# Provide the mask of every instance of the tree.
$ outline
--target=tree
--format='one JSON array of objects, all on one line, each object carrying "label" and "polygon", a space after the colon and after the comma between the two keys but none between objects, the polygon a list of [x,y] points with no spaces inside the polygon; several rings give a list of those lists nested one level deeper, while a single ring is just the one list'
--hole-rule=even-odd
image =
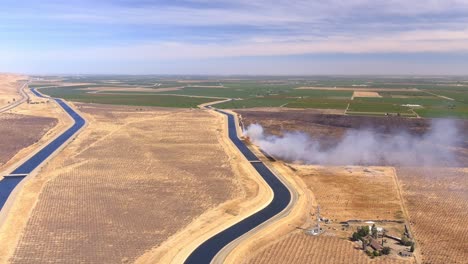
[{"label": "tree", "polygon": [[362,237],[364,237],[368,235],[369,233],[369,227],[367,226],[363,226],[359,228],[358,229],[358,234]]},{"label": "tree", "polygon": [[352,235],[352,241],[356,241],[360,240],[361,237],[359,236],[358,232],[354,232]]},{"label": "tree", "polygon": [[358,227],[357,231],[352,234],[352,236],[351,240],[354,241],[361,240],[361,239],[369,234],[369,227],[367,226],[360,226],[362,227]]},{"label": "tree", "polygon": [[384,255],[386,255],[390,254],[391,250],[391,248],[387,246],[388,247],[383,247],[382,251],[380,252]]},{"label": "tree", "polygon": [[377,227],[376,228],[375,224],[373,224],[371,230],[372,236],[375,240],[376,239],[378,238],[378,234]]}]

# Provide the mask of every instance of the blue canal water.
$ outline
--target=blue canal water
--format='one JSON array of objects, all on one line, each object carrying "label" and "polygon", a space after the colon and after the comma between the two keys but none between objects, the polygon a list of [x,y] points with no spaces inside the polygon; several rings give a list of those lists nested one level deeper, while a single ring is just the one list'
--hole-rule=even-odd
[{"label": "blue canal water", "polygon": [[[53,99],[72,117],[74,121],[74,125],[30,158],[16,168],[11,174],[28,174],[30,173],[39,166],[52,154],[59,148],[69,139],[80,129],[85,125],[85,120],[62,100],[60,99]],[[16,176],[14,177],[3,177],[0,181],[0,211],[3,206],[11,193],[18,183],[19,184],[25,177]],[[38,93],[34,88],[30,90],[39,97],[44,97]]]},{"label": "blue canal water", "polygon": [[193,251],[186,261],[185,264],[197,264],[210,263],[217,253],[224,247],[244,234],[258,226],[279,213],[287,207],[291,199],[291,194],[285,185],[261,162],[257,158],[237,136],[235,123],[233,115],[219,110],[215,110],[228,116],[228,121],[229,137],[246,158],[251,161],[258,161],[250,163],[265,180],[272,189],[274,193],[274,198],[268,206],[238,223],[230,227],[210,238]]}]

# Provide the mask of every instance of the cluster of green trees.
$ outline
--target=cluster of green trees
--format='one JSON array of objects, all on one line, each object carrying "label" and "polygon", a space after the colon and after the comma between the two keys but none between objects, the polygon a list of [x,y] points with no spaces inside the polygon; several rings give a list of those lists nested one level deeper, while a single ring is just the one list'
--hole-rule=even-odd
[{"label": "cluster of green trees", "polygon": [[[370,229],[369,226],[364,226],[358,227],[357,231],[352,234],[351,240],[354,241],[362,241],[363,245],[369,246],[370,242],[368,238],[369,234],[373,239],[378,239],[378,232],[377,228],[374,223]],[[373,251],[369,249],[365,251],[369,256],[374,257],[390,254],[391,250],[391,248],[387,246],[385,246],[379,251],[375,250]]]},{"label": "cluster of green trees", "polygon": [[357,241],[361,240],[362,241],[368,234],[369,236],[370,231],[368,226],[360,226],[362,227],[358,227],[357,231],[352,234],[352,241]]},{"label": "cluster of green trees", "polygon": [[370,229],[369,226],[364,226],[358,227],[357,231],[353,233],[352,238],[353,242],[354,241],[362,240],[362,239],[370,234],[375,239],[379,238],[378,237],[378,232],[377,228],[374,223]]}]

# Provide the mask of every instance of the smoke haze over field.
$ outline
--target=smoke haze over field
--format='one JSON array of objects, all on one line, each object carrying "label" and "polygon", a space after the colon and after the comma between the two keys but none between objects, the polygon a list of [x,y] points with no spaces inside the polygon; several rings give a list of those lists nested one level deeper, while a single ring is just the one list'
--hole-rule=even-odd
[{"label": "smoke haze over field", "polygon": [[446,147],[457,145],[462,136],[453,120],[434,120],[429,131],[423,135],[414,135],[404,131],[400,131],[389,134],[384,134],[372,129],[349,129],[334,147],[324,148],[319,141],[302,132],[285,132],[282,136],[266,135],[263,128],[260,124],[252,124],[244,131],[244,135],[249,137],[251,141],[265,151],[274,156],[289,161],[295,161],[310,164],[331,164],[352,165],[367,164],[377,165],[381,164],[430,166],[437,164],[456,164],[455,154]]}]

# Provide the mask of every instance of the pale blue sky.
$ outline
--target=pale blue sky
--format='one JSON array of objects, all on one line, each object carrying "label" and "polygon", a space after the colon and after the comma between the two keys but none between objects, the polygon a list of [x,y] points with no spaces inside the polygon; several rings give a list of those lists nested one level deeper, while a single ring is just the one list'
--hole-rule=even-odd
[{"label": "pale blue sky", "polygon": [[141,74],[468,74],[468,0],[329,0],[283,0],[275,1],[257,0],[221,1],[197,0],[170,0],[158,1],[106,0],[102,1],[80,0],[3,0],[0,12],[0,72],[47,73],[118,73]]}]

